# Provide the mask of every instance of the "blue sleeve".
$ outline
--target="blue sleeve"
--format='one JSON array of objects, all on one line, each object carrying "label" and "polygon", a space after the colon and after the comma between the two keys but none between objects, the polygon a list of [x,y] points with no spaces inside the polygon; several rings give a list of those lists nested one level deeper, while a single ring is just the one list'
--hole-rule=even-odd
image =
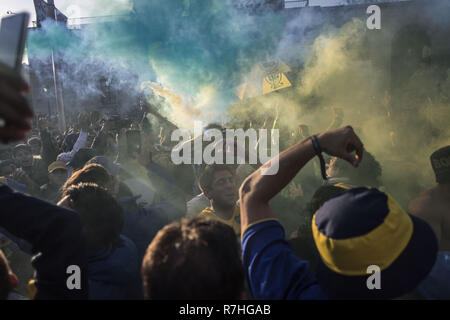
[{"label": "blue sleeve", "polygon": [[[88,299],[87,256],[85,239],[82,230],[81,219],[76,212],[59,207],[38,199],[14,192],[4,185],[0,189],[0,225],[11,234],[26,241],[31,244],[33,253],[38,254],[33,257],[32,264],[36,271],[36,283],[37,291],[35,299]],[[67,273],[67,268],[72,265],[79,266],[81,273],[81,289],[70,290],[67,286],[67,279],[71,275]]]},{"label": "blue sleeve", "polygon": [[272,300],[287,299],[326,299],[325,295],[317,283],[315,278],[309,271],[309,263],[298,258],[289,246],[285,238],[283,227],[276,220],[272,220],[259,223],[252,226],[245,231],[242,237],[242,248],[243,262],[250,290],[254,299],[268,299]]}]

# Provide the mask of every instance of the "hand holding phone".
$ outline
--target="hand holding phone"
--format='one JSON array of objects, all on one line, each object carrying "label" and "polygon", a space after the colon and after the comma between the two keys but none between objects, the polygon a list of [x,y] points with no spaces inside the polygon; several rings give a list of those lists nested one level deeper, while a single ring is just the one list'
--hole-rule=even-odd
[{"label": "hand holding phone", "polygon": [[27,32],[29,17],[27,12],[2,18],[0,32],[0,140],[4,143],[23,139],[31,128],[30,121],[34,114],[27,101],[21,93],[29,89],[27,83],[21,78],[20,73]]},{"label": "hand holding phone", "polygon": [[29,21],[29,13],[21,13],[5,17],[1,20],[0,35],[0,61],[10,67],[20,72],[27,35],[27,29]]}]

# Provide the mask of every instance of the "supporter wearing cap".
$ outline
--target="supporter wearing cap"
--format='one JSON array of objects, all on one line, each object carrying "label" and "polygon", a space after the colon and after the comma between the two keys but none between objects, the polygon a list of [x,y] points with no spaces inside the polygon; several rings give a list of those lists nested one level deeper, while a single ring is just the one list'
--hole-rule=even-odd
[{"label": "supporter wearing cap", "polygon": [[28,139],[27,144],[31,147],[32,155],[35,156],[39,156],[41,153],[41,146],[42,146],[40,137],[35,136]]},{"label": "supporter wearing cap", "polygon": [[[314,239],[321,258],[316,274],[311,274],[308,262],[297,257],[285,239],[284,229],[278,221],[269,204],[270,199],[280,192],[315,155],[323,152],[346,160],[357,168],[363,157],[363,144],[350,126],[328,131],[300,142],[289,148],[260,168],[246,179],[240,189],[243,263],[247,273],[248,285],[255,299],[290,299],[393,298],[401,296],[416,288],[430,270],[436,258],[437,246],[436,237],[430,227],[422,220],[408,216],[389,196],[374,189],[357,188],[349,190],[326,201],[314,216],[312,226]],[[381,289],[373,289],[369,278],[372,274],[366,272],[371,265],[377,265],[381,274]],[[263,170],[271,167],[279,169],[274,175],[265,175]]]},{"label": "supporter wearing cap", "polygon": [[[316,271],[318,282],[329,298],[336,299],[390,299],[403,296],[414,291],[419,284],[429,273],[436,259],[437,249],[437,240],[430,226],[423,220],[407,214],[391,197],[375,189],[359,188],[353,188],[340,195],[329,200],[317,211],[313,218],[312,227],[315,243],[321,257]],[[368,279],[372,274],[371,268],[379,268],[372,270],[379,271],[378,282],[373,277],[373,281]]]},{"label": "supporter wearing cap", "polygon": [[430,158],[432,167],[435,174],[437,185],[432,188],[425,191],[410,203],[409,210],[412,214],[427,221],[433,229],[439,241],[439,250],[437,260],[432,270],[427,278],[423,281],[419,287],[419,292],[425,299],[450,299],[450,146],[446,146],[434,152]]},{"label": "supporter wearing cap", "polygon": [[48,166],[48,170],[49,182],[41,187],[41,197],[46,200],[53,203],[57,203],[59,199],[61,194],[60,190],[67,178],[67,168],[63,161],[55,161]]}]

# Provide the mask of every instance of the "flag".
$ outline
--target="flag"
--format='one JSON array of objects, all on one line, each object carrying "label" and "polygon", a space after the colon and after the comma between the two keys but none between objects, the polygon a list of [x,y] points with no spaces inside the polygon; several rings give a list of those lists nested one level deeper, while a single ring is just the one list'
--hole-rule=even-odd
[{"label": "flag", "polygon": [[67,23],[67,17],[55,7],[49,4],[42,0],[33,0],[36,12],[38,26],[40,26],[40,22],[41,22],[47,19],[47,18],[61,22]]}]

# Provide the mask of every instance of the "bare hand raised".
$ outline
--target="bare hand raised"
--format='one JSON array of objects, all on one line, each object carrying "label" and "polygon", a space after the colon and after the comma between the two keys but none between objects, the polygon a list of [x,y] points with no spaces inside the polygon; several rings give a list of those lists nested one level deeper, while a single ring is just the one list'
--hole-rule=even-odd
[{"label": "bare hand raised", "polygon": [[[346,126],[338,129],[327,131],[317,136],[320,145],[323,151],[330,155],[339,157],[351,163],[354,167],[358,167],[358,166],[362,159],[364,147],[362,142],[356,134],[351,126]],[[356,151],[356,154],[353,153]]]}]

